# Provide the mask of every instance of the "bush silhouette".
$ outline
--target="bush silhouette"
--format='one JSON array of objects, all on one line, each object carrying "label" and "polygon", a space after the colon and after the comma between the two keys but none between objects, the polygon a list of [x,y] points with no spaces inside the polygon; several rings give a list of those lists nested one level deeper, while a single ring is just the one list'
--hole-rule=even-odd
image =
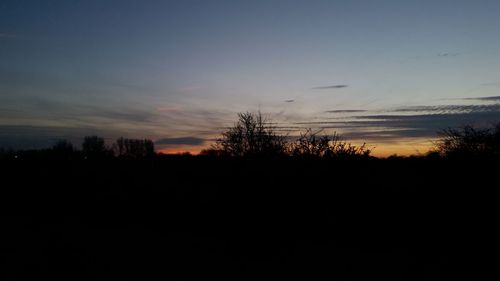
[{"label": "bush silhouette", "polygon": [[340,158],[367,157],[371,154],[371,150],[366,148],[365,144],[359,146],[355,146],[350,143],[341,140],[338,134],[335,133],[330,136],[325,134],[320,136],[318,132],[314,132],[310,129],[308,129],[303,133],[300,136],[296,141],[289,144],[289,151],[292,156],[311,157]]},{"label": "bush silhouette", "polygon": [[314,132],[313,133],[311,129],[307,129],[304,133],[301,133],[300,137],[296,141],[289,144],[289,151],[292,156],[307,156],[322,157],[329,152],[330,140],[336,139],[336,135],[331,138],[328,135],[318,136],[318,132]]},{"label": "bush silhouette", "polygon": [[217,140],[213,149],[221,151],[222,154],[232,156],[271,156],[282,155],[286,153],[286,142],[284,137],[276,133],[270,122],[264,119],[259,111],[258,114],[247,112],[238,114],[238,120],[236,124],[225,132],[222,133],[222,137]]},{"label": "bush silhouette", "polygon": [[500,122],[492,128],[486,128],[482,129],[476,128],[470,125],[466,125],[458,129],[450,128],[445,129],[440,132],[441,137],[435,145],[436,151],[441,155],[447,157],[464,157],[477,156],[500,155]]}]

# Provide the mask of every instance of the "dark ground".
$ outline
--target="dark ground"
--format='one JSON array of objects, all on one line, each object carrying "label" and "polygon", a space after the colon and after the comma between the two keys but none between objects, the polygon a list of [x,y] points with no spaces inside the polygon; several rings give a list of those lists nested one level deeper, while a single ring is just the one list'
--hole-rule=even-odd
[{"label": "dark ground", "polygon": [[491,257],[498,222],[496,189],[499,181],[499,162],[414,159],[339,161],[284,159],[253,160],[215,159],[196,157],[165,157],[131,161],[115,159],[92,161],[87,160],[5,159],[1,161],[2,186],[0,190],[1,218],[0,251],[0,280],[139,280],[164,279],[183,280],[220,279],[243,280],[278,279],[329,280],[486,280],[490,269],[495,269],[495,263]]}]

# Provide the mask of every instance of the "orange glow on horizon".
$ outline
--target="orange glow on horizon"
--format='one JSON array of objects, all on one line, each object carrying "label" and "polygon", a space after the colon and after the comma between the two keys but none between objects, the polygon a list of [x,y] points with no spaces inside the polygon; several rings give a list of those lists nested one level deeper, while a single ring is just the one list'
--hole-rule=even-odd
[{"label": "orange glow on horizon", "polygon": [[[371,155],[377,157],[388,157],[395,154],[399,156],[422,155],[426,154],[432,147],[432,140],[412,139],[405,139],[395,142],[375,144],[367,143],[366,146],[368,149],[372,149]],[[187,145],[176,145],[160,146],[157,150],[158,153],[169,154],[176,154],[189,153],[193,155],[198,155],[202,150],[210,148],[210,144],[206,145],[201,145],[197,146]],[[358,141],[353,141],[352,144],[358,146],[363,143]]]},{"label": "orange glow on horizon", "polygon": [[[372,156],[380,157],[384,158],[393,155],[403,156],[420,155],[424,155],[432,149],[434,140],[425,139],[417,138],[406,138],[400,140],[383,143],[373,144],[369,142],[366,142],[366,146],[368,149],[372,149]],[[364,142],[354,141],[353,142],[354,146]]]},{"label": "orange glow on horizon", "polygon": [[189,153],[193,155],[196,155],[200,153],[203,149],[207,149],[211,147],[210,146],[204,145],[199,146],[185,145],[169,145],[156,150],[158,153],[169,154],[178,154]]}]

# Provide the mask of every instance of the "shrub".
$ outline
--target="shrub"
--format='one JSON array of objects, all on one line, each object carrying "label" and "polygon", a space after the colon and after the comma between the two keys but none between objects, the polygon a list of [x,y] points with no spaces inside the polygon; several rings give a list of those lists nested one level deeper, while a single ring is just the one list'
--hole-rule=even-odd
[{"label": "shrub", "polygon": [[435,143],[435,150],[441,155],[447,157],[485,156],[488,155],[496,155],[500,154],[500,123],[492,128],[477,129],[470,125],[463,126],[457,129],[449,128],[445,129],[440,132],[441,138]]}]

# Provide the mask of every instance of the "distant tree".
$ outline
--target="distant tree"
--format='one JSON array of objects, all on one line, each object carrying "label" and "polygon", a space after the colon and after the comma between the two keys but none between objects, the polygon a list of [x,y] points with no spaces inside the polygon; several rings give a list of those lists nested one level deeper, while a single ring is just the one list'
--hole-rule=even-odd
[{"label": "distant tree", "polygon": [[51,148],[51,149],[53,152],[64,153],[71,153],[75,150],[73,144],[70,142],[66,140],[58,140]]},{"label": "distant tree", "polygon": [[457,129],[451,128],[444,129],[440,132],[441,138],[435,143],[435,149],[440,155],[448,157],[458,157],[479,156],[496,155],[500,154],[500,122],[492,128],[474,128],[473,126],[469,125],[464,126]]},{"label": "distant tree", "polygon": [[125,140],[123,137],[119,137],[113,145],[113,149],[116,156],[121,156],[125,155],[126,151],[125,144]]},{"label": "distant tree", "polygon": [[338,134],[334,133],[333,135],[318,135],[322,131],[314,132],[310,129],[304,131],[296,141],[289,143],[289,151],[292,156],[311,157],[338,158],[368,157],[372,151],[367,148],[365,144],[358,146],[353,145],[345,141],[342,141]]},{"label": "distant tree", "polygon": [[11,153],[9,153],[6,149],[2,148],[0,148],[0,159],[5,159],[9,157]]},{"label": "distant tree", "polygon": [[72,159],[75,153],[75,151],[74,147],[72,143],[66,140],[58,140],[48,151],[49,155],[56,158],[57,159],[66,159],[64,160]]},{"label": "distant tree", "polygon": [[214,149],[222,152],[223,154],[231,156],[264,156],[281,155],[286,152],[286,142],[284,136],[277,134],[269,121],[264,119],[260,112],[256,113],[258,114],[247,112],[238,114],[238,120],[236,124],[225,132],[222,133],[222,137],[217,140]]},{"label": "distant tree", "polygon": [[492,135],[490,141],[490,143],[492,147],[493,153],[496,155],[500,155],[500,122],[496,124],[492,130]]},{"label": "distant tree", "polygon": [[113,146],[116,155],[120,157],[133,158],[138,158],[149,157],[155,155],[154,144],[152,140],[146,139],[131,139],[120,137]]},{"label": "distant tree", "polygon": [[82,144],[82,152],[84,156],[93,158],[102,157],[106,156],[108,153],[108,149],[106,148],[104,139],[100,137],[96,136],[86,136]]}]

